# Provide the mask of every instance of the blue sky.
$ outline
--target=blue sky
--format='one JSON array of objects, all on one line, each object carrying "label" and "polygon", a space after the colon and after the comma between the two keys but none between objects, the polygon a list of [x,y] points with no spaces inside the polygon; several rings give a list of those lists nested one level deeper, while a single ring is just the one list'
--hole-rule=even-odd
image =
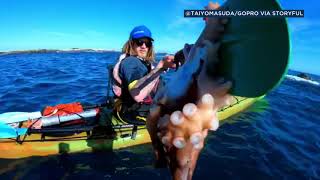
[{"label": "blue sky", "polygon": [[[0,33],[0,51],[31,49],[48,48],[66,49],[71,48],[95,48],[119,50],[128,38],[130,31],[134,26],[143,24],[149,27],[153,34],[155,41],[156,52],[174,52],[182,47],[184,43],[193,43],[197,38],[203,28],[204,24],[201,19],[193,18],[183,18],[183,9],[201,9],[209,2],[205,0],[194,1],[188,0],[164,0],[160,1],[140,0],[131,1],[127,0],[57,0],[53,1],[33,0],[0,0],[0,20],[1,24]],[[309,0],[305,1],[297,0],[281,0],[282,7],[285,9],[305,9],[305,18],[289,18],[289,26],[291,30],[292,48],[291,60],[290,68],[297,70],[320,74],[320,62],[319,58],[320,54],[319,46],[320,42],[320,16],[317,15],[319,3],[315,0]]]}]

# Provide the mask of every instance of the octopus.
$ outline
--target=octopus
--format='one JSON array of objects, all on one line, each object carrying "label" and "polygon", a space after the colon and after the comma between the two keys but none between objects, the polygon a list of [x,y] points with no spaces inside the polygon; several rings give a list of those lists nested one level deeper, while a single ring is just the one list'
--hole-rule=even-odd
[{"label": "octopus", "polygon": [[[219,121],[217,118],[217,111],[224,106],[229,105],[231,97],[228,92],[232,85],[232,82],[226,80],[222,77],[217,77],[214,72],[217,67],[217,63],[219,62],[218,51],[221,44],[219,40],[222,36],[227,19],[207,18],[206,25],[202,33],[196,43],[194,44],[186,58],[185,64],[175,73],[170,81],[161,89],[157,93],[149,115],[147,121],[147,128],[150,134],[155,155],[157,167],[163,167],[168,166],[174,179],[192,179],[196,164],[201,151],[204,147],[204,143],[209,131],[216,131],[219,126]],[[216,9],[219,5],[214,3],[209,3],[208,9]]]}]

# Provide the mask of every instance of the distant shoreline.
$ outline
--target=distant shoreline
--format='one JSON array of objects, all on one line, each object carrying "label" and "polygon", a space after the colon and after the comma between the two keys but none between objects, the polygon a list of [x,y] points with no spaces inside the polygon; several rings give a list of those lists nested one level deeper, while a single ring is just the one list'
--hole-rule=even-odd
[{"label": "distant shoreline", "polygon": [[[0,55],[18,54],[37,53],[61,53],[68,52],[72,53],[73,52],[96,52],[100,53],[109,52],[122,52],[119,50],[110,49],[112,50],[103,49],[99,49],[83,48],[82,48],[73,48],[69,49],[38,49],[26,50],[22,50],[4,51],[0,51]],[[165,55],[169,53],[164,52],[159,52],[155,54],[160,54]]]},{"label": "distant shoreline", "polygon": [[64,50],[58,49],[42,49],[24,50],[18,50],[10,51],[0,52],[0,55],[16,54],[31,53],[52,53],[69,52],[120,52],[116,50],[94,49],[87,48],[89,49],[73,48],[72,48],[70,49],[62,49]]},{"label": "distant shoreline", "polygon": [[[0,51],[0,56],[2,56],[14,54],[30,54],[51,53],[70,53],[93,52],[99,53],[114,52],[121,53],[121,51],[120,50],[110,49],[101,49],[83,48],[72,48],[70,49],[40,49],[26,50],[22,50],[4,51]],[[320,74],[312,72],[305,71],[293,69],[290,69],[291,71],[307,73],[313,75],[320,76]],[[162,52],[158,52],[157,55],[162,56],[169,54],[171,53]],[[289,72],[288,73],[289,75]]]}]

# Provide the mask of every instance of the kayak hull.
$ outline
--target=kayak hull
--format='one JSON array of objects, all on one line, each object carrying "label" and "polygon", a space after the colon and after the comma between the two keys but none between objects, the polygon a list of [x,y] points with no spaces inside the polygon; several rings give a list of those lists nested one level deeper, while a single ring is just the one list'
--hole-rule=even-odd
[{"label": "kayak hull", "polygon": [[[112,129],[112,133],[99,133],[94,135],[89,132],[83,132],[66,136],[44,136],[41,134],[32,134],[20,137],[19,142],[15,139],[0,139],[0,159],[16,159],[34,156],[46,156],[67,153],[89,152],[98,151],[111,151],[149,143],[151,142],[150,137],[145,126],[138,126],[137,131],[133,131],[133,128]],[[246,98],[236,97],[235,101],[229,106],[222,109],[218,112],[218,119],[221,121],[246,109],[261,97],[257,98]],[[121,125],[129,125],[124,122],[121,122],[113,117],[112,121],[116,121],[117,124],[121,123]]]}]

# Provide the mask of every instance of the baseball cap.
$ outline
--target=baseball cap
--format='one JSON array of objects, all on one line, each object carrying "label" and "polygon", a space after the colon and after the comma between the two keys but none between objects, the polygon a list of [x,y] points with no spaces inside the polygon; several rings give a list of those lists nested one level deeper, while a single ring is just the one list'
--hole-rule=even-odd
[{"label": "baseball cap", "polygon": [[144,37],[149,38],[153,41],[152,37],[152,33],[151,32],[146,26],[142,25],[140,26],[138,26],[134,27],[130,34],[130,39],[135,39],[142,38]]}]

